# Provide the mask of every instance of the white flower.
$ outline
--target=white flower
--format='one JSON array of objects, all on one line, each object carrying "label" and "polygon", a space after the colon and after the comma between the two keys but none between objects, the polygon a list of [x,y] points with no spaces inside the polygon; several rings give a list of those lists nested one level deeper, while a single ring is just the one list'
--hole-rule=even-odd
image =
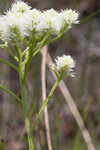
[{"label": "white flower", "polygon": [[42,18],[42,16],[41,18],[42,14],[41,11],[40,11],[36,9],[33,9],[29,11],[30,16],[31,20],[30,26],[29,29],[32,30],[37,28],[37,26],[40,22]]},{"label": "white flower", "polygon": [[8,32],[7,34],[8,28],[7,23],[5,17],[6,16],[0,16],[0,38],[5,41],[6,41],[6,40],[8,36]]},{"label": "white flower", "polygon": [[[7,41],[11,39],[16,38],[19,34],[20,36],[20,37],[24,38],[31,35],[32,31],[35,31],[35,33],[40,33],[34,35],[41,35],[42,32],[49,32],[50,30],[51,35],[56,35],[60,33],[60,32],[64,33],[66,30],[70,28],[72,24],[74,24],[78,23],[78,18],[79,14],[77,12],[70,10],[72,9],[67,10],[64,10],[59,13],[53,9],[50,9],[42,12],[36,9],[31,9],[31,7],[27,4],[21,1],[16,1],[12,6],[10,10],[3,16],[0,17],[0,35],[2,40]],[[67,26],[68,24],[68,28]],[[62,30],[63,29],[65,30]]]},{"label": "white flower", "polygon": [[22,1],[16,1],[13,5],[12,3],[11,11],[14,12],[19,12],[23,13],[28,10],[32,9],[30,8],[32,7],[28,6],[29,5]]},{"label": "white flower", "polygon": [[35,20],[33,16],[36,15],[32,13],[35,11],[29,10],[28,11],[24,13],[18,12],[10,12],[12,11],[7,12],[7,14],[6,15],[1,17],[0,22],[0,29],[2,40],[6,41],[7,39],[7,41],[11,39],[16,33],[13,33],[16,31],[13,29],[17,29],[18,33],[19,31],[20,36],[24,38],[25,36],[29,36],[29,31],[32,31],[34,25],[32,24],[35,24]]},{"label": "white flower", "polygon": [[64,20],[66,24],[71,25],[69,27],[73,24],[78,24],[79,22],[78,17],[79,19],[79,13],[76,13],[78,12],[71,10],[73,9],[68,9],[61,11],[61,13],[60,14]]},{"label": "white flower", "polygon": [[69,29],[70,28],[72,24],[76,24],[80,21],[78,21],[79,14],[77,12],[70,9],[64,10],[59,13],[53,9],[48,9],[50,10],[45,11],[40,15],[42,16],[38,18],[41,20],[39,20],[37,25],[36,28],[37,31],[42,31],[51,30],[52,32],[52,34],[59,34],[62,28],[66,25],[67,26],[68,24],[68,28],[66,29]]},{"label": "white flower", "polygon": [[56,70],[58,72],[62,72],[62,71],[67,73],[71,75],[72,77],[73,75],[73,68],[75,67],[75,63],[71,56],[69,54],[68,56],[64,55],[60,57],[58,56],[56,60],[55,58],[55,64],[52,64],[51,66],[52,70]]},{"label": "white flower", "polygon": [[2,32],[1,38],[2,36],[2,40],[7,41],[5,40],[10,40],[10,39],[15,37],[16,33],[13,32],[16,31],[12,29],[17,29],[17,30],[21,37],[29,36],[29,30],[32,30],[32,22],[33,20],[31,7],[29,6],[25,3],[21,1],[17,1],[13,4],[12,5],[12,6],[10,10],[8,11],[7,12],[5,16],[3,16],[2,22],[0,19],[0,23],[3,24],[5,23],[5,30],[2,29],[1,33]]},{"label": "white flower", "polygon": [[37,25],[36,30],[39,31],[51,30],[53,34],[57,33],[57,35],[60,31],[62,27],[62,19],[59,14],[58,12],[53,9],[49,9],[49,10],[43,12],[40,18],[39,24]]},{"label": "white flower", "polygon": [[[23,37],[23,38],[27,36],[30,36],[30,32],[37,27],[35,26],[37,25],[39,20],[40,20],[39,17],[41,17],[41,12],[36,9],[31,9],[33,10],[27,10],[27,11],[23,13],[21,12],[16,12],[8,11],[4,17],[3,16],[4,20],[3,18],[4,21],[2,21],[6,23],[5,24],[7,30],[3,31],[5,30],[2,31],[3,40],[6,41],[4,40],[9,40],[12,35],[12,39],[13,37],[13,35],[17,34],[15,33],[14,33],[12,29],[16,28],[18,31],[21,37]],[[1,20],[0,22],[2,22]]]},{"label": "white flower", "polygon": [[[11,13],[13,12],[8,12],[6,16],[4,16],[4,19],[6,27],[6,31],[5,32],[6,32],[5,35],[6,33],[5,37],[5,41],[6,39],[10,40],[8,39],[13,38],[13,35],[17,33],[14,33],[15,29],[17,29],[17,30],[22,37],[23,37],[27,34],[26,31],[26,27],[28,22],[27,21],[27,17],[28,19],[27,15],[23,14],[20,12],[15,12]],[[2,33],[3,35],[4,33],[4,32]]]}]

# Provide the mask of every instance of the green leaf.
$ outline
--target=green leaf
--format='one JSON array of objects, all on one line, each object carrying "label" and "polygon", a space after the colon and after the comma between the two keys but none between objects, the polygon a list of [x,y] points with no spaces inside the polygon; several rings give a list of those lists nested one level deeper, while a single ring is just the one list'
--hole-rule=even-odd
[{"label": "green leaf", "polygon": [[17,71],[18,71],[18,68],[16,66],[9,62],[1,58],[0,57],[0,62],[2,62],[2,63],[7,65],[13,69]]},{"label": "green leaf", "polygon": [[4,86],[0,84],[0,88],[7,93],[12,96],[19,102],[21,102],[20,98],[10,90]]}]

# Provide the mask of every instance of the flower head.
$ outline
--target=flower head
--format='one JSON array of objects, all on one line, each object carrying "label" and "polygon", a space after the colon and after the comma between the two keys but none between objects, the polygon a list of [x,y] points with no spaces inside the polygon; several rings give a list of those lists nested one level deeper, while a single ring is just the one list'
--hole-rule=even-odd
[{"label": "flower head", "polygon": [[51,30],[52,32],[52,34],[59,34],[63,28],[65,25],[66,27],[65,31],[66,30],[67,30],[73,25],[71,24],[76,24],[80,21],[78,21],[79,14],[75,11],[74,11],[71,9],[64,10],[59,13],[53,9],[48,9],[50,10],[47,10],[42,13],[41,14],[40,21],[38,21],[38,23],[36,27],[36,30],[39,31]]},{"label": "flower head", "polygon": [[30,32],[28,31],[32,31],[36,26],[37,22],[37,17],[38,17],[40,12],[38,10],[34,9],[33,10],[29,10],[25,12],[24,13],[15,11],[16,12],[8,11],[6,14],[6,15],[0,17],[0,27],[1,27],[0,29],[1,33],[0,31],[2,38],[2,40],[6,41],[10,41],[8,40],[15,38],[13,37],[17,37],[16,36],[15,28],[17,32],[18,33],[17,35],[18,37],[18,34],[22,37],[23,38],[27,36],[30,36]]},{"label": "flower head", "polygon": [[78,17],[79,19],[79,13],[78,13],[75,11],[71,9],[67,9],[62,11],[61,11],[60,15],[61,15],[65,22],[65,23],[69,25],[69,28],[72,24],[76,24],[79,23]]},{"label": "flower head", "polygon": [[12,39],[17,38],[19,34],[20,39],[23,39],[28,36],[29,38],[34,37],[30,35],[35,34],[33,35],[37,36],[45,35],[44,32],[46,33],[49,32],[51,36],[63,35],[72,25],[72,24],[76,24],[79,22],[78,19],[79,15],[77,12],[70,9],[64,10],[60,12],[55,11],[57,10],[51,9],[47,10],[42,12],[36,9],[31,9],[31,7],[27,5],[29,4],[23,2],[23,1],[18,0],[13,4],[12,5],[11,9],[5,13],[5,15],[0,17],[0,35],[2,40],[4,41],[8,41]]},{"label": "flower head", "polygon": [[41,11],[34,8],[35,9],[33,9],[29,12],[31,16],[30,15],[31,19],[31,24],[32,26],[31,25],[32,29],[38,30],[37,29],[38,24],[39,25],[42,20],[42,12]]},{"label": "flower head", "polygon": [[75,63],[71,56],[69,54],[68,56],[64,55],[60,57],[58,56],[55,60],[55,64],[52,64],[51,66],[52,70],[55,70],[57,72],[65,72],[69,75],[73,76],[73,68],[75,67]]},{"label": "flower head", "polygon": [[39,23],[40,24],[37,24],[36,30],[39,31],[48,31],[48,30],[52,31],[52,34],[59,34],[60,31],[63,25],[62,19],[58,12],[53,9],[48,9],[50,10],[43,11],[42,15],[41,13],[41,17]]},{"label": "flower head", "polygon": [[2,34],[3,40],[10,40],[10,39],[15,37],[16,33],[16,31],[21,35],[19,36],[23,37],[27,35],[26,28],[28,25],[28,20],[27,22],[28,18],[27,15],[23,14],[20,12],[13,12],[13,13],[9,11],[7,14],[8,15],[2,16],[2,20],[1,24],[5,24],[5,28],[4,31],[2,27]]},{"label": "flower head", "polygon": [[16,1],[13,5],[12,3],[11,11],[14,12],[19,12],[23,13],[28,10],[32,9],[31,8],[29,5],[24,2],[20,1]]}]

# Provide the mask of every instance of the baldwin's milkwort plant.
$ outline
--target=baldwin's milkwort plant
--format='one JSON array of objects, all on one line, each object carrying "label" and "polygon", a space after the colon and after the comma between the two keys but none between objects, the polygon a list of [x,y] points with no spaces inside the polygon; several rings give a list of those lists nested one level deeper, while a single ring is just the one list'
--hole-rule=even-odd
[{"label": "baldwin's milkwort plant", "polygon": [[[27,94],[26,83],[27,73],[28,73],[32,58],[36,56],[41,50],[44,46],[49,44],[53,42],[59,38],[71,28],[73,24],[75,24],[79,23],[78,19],[79,15],[77,12],[70,9],[61,10],[60,12],[55,11],[54,9],[50,9],[45,11],[41,11],[36,9],[32,9],[28,4],[21,1],[16,1],[7,12],[0,16],[0,39],[2,43],[0,47],[5,49],[14,60],[17,63],[13,64],[11,63],[1,58],[0,57],[0,62],[6,64],[17,72],[19,76],[20,89],[21,93],[21,98],[20,98],[15,94],[11,91],[2,85],[0,85],[0,88],[7,92],[15,98],[21,105],[21,107],[23,111],[25,123],[28,139],[29,150],[34,150],[33,138],[32,136],[30,120],[27,105]],[[73,59],[69,56],[64,55],[55,59],[55,64],[50,64],[51,68],[55,73],[57,77],[57,81],[56,82],[51,90],[49,95],[42,105],[39,112],[37,116],[37,120],[43,111],[45,106],[50,98],[52,96],[55,89],[59,83],[65,75],[69,76],[69,75],[73,76],[73,68],[75,67],[75,63]],[[12,51],[11,48],[9,47],[12,47]]]}]

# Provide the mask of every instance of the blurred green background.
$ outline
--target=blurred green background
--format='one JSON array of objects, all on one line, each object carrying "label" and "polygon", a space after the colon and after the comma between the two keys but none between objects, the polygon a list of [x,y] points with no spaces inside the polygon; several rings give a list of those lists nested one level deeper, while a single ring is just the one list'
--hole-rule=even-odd
[{"label": "blurred green background", "polygon": [[[75,78],[69,78],[65,80],[66,85],[67,85],[70,92],[73,97],[78,108],[82,116],[86,126],[90,133],[92,137],[93,143],[95,144],[96,150],[100,150],[100,12],[100,0],[26,0],[26,2],[34,8],[37,8],[41,10],[52,8],[58,10],[67,8],[71,8],[79,11],[80,15],[80,24],[75,26],[66,34],[62,38],[58,40],[54,43],[49,46],[49,52],[53,60],[56,56],[60,56],[64,54],[72,56],[76,63],[75,73],[76,72]],[[51,101],[48,106],[49,111],[50,125],[51,134],[53,150],[88,150],[85,144],[79,129],[68,107],[66,112],[66,106],[64,98],[60,92],[59,88],[57,88]],[[22,112],[18,104],[14,101],[12,97],[0,90],[0,139],[1,143],[5,145],[6,150],[27,150],[26,133],[24,128],[24,124]],[[28,84],[32,101],[32,108],[34,109],[33,116],[39,109],[41,102],[41,54],[38,54],[32,62],[32,63],[28,77],[29,77],[27,82]],[[19,95],[20,95],[19,85],[18,81],[18,77],[15,71],[0,63],[0,82],[11,89]],[[36,146],[36,150],[48,150],[47,145],[45,130],[44,121],[40,121],[36,128],[34,130],[34,141]],[[12,0],[0,0],[0,8],[1,14],[8,10],[11,5],[14,1]],[[46,79],[47,87],[47,93],[49,92],[54,82],[53,77],[47,66],[47,75]],[[12,61],[10,57],[1,49],[0,52],[0,57],[8,59]],[[0,150],[4,150],[3,149],[1,145]]]}]

